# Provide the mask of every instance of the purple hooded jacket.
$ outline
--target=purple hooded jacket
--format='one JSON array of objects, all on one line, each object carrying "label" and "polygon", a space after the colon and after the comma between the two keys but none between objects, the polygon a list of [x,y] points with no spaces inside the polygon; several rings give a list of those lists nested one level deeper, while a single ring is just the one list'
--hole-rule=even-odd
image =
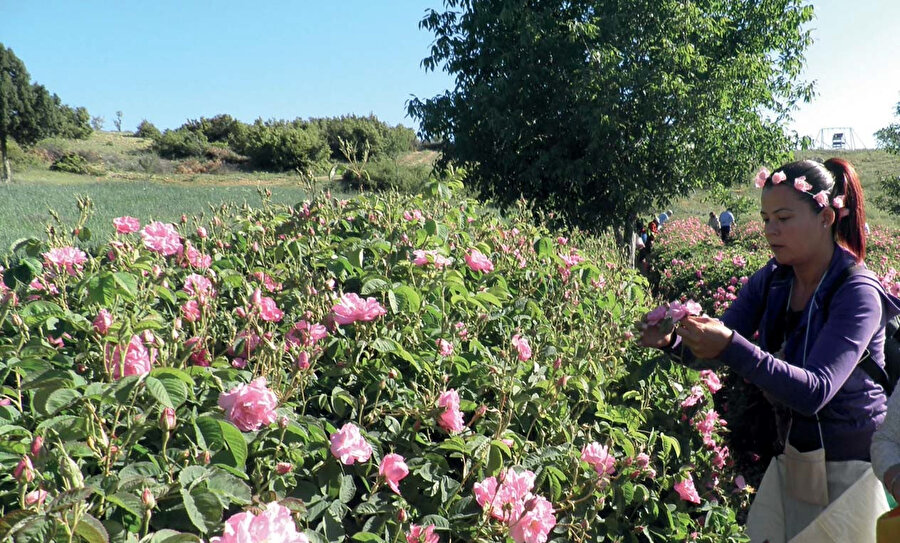
[{"label": "purple hooded jacket", "polygon": [[[720,319],[735,332],[731,342],[718,358],[741,376],[760,387],[775,404],[779,434],[783,437],[790,424],[790,443],[802,451],[818,449],[820,441],[815,416],[819,416],[827,461],[868,460],[872,435],[886,415],[887,394],[858,365],[866,350],[879,366],[884,367],[885,327],[887,320],[900,313],[900,300],[885,292],[880,283],[868,274],[850,275],[834,294],[826,312],[822,306],[825,297],[843,270],[855,264],[854,255],[836,245],[831,263],[819,287],[805,307],[799,323],[786,340],[783,361],[770,354],[779,350],[781,333],[774,329],[788,305],[793,273],[791,267],[781,266],[773,259],[753,275]],[[686,363],[695,358],[678,337],[667,352]],[[748,340],[758,331],[758,346]],[[805,368],[803,362],[804,342],[807,343]]]}]

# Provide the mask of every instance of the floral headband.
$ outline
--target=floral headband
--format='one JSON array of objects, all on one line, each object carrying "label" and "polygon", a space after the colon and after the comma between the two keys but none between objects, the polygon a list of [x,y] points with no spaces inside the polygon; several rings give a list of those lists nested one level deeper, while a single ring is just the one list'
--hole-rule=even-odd
[{"label": "floral headband", "polygon": [[[807,182],[805,176],[799,176],[793,179],[793,187],[797,190],[809,194],[816,201],[821,209],[829,205],[829,192],[824,190],[814,194],[810,192],[813,187]],[[849,215],[849,211],[845,206],[844,195],[834,196],[831,202],[831,206],[838,210],[838,216],[842,218]],[[757,188],[762,188],[765,184],[770,175],[768,169],[764,167],[759,170],[754,181]],[[773,185],[777,185],[788,180],[785,172],[779,170],[771,174],[771,178]]]}]

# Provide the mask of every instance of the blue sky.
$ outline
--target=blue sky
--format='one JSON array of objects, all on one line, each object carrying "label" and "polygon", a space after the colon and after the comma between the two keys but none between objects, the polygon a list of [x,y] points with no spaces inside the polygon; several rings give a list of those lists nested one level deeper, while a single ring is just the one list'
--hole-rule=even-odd
[{"label": "blue sky", "polygon": [[[124,128],[131,130],[145,117],[161,128],[174,128],[189,118],[228,113],[240,119],[314,117],[373,113],[390,124],[414,125],[405,115],[405,102],[412,96],[431,97],[453,85],[447,73],[424,72],[419,63],[427,54],[433,36],[416,26],[427,8],[440,8],[441,0],[322,1],[310,0],[246,2],[229,1],[159,0],[148,2],[98,1],[0,0],[0,40],[25,62],[33,78],[61,96],[66,103],[86,106],[92,114],[104,116],[110,129],[116,110],[124,111]],[[817,79],[818,97],[795,113],[795,121],[789,128],[814,137],[823,127],[852,127],[868,147],[874,145],[873,131],[897,121],[893,113],[900,98],[900,3],[895,0],[815,0],[817,18],[812,25],[815,42],[807,52],[807,79]]]}]

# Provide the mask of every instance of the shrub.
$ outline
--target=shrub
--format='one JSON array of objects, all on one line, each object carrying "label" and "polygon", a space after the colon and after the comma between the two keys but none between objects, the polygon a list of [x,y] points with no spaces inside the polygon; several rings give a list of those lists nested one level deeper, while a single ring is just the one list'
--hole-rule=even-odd
[{"label": "shrub", "polygon": [[208,143],[203,135],[199,133],[184,129],[179,129],[175,130],[167,130],[153,141],[152,148],[158,155],[164,158],[173,159],[193,157],[202,157],[207,149]]},{"label": "shrub", "polygon": [[320,127],[323,131],[328,142],[332,160],[347,160],[340,141],[347,142],[351,149],[356,149],[356,156],[352,159],[358,159],[368,145],[369,154],[374,158],[383,157],[394,157],[400,153],[413,150],[415,146],[416,138],[415,133],[412,129],[401,126],[391,127],[374,116],[361,117],[353,115],[341,116],[342,117],[312,119],[310,122]]},{"label": "shrub", "polygon": [[304,172],[320,168],[328,156],[328,146],[322,131],[315,125],[299,122],[272,121],[264,122],[258,120],[252,125],[239,125],[229,140],[232,149],[238,153],[247,156],[254,167],[270,171],[288,171],[299,170]]},{"label": "shrub", "polygon": [[66,152],[52,163],[50,170],[86,175],[103,175],[105,172],[102,162],[97,154],[82,151],[78,152],[70,151],[72,152]]},{"label": "shrub", "polygon": [[217,173],[221,168],[223,163],[219,160],[201,160],[190,158],[178,163],[175,168],[175,172],[181,174],[206,174]]},{"label": "shrub", "polygon": [[[1,539],[15,526],[38,540],[55,541],[60,534],[110,532],[113,541],[195,541],[221,534],[227,517],[276,500],[291,508],[311,541],[404,541],[413,524],[435,526],[443,541],[506,541],[511,527],[480,506],[480,489],[506,474],[523,480],[517,505],[553,503],[556,524],[548,541],[607,541],[645,532],[658,541],[736,542],[742,539],[734,510],[749,493],[734,490],[730,469],[712,467],[722,428],[709,428],[710,451],[695,423],[708,415],[709,393],[687,410],[679,406],[699,380],[697,373],[650,358],[629,339],[630,324],[652,305],[645,280],[619,261],[611,244],[574,232],[554,232],[537,224],[524,204],[507,217],[450,192],[457,182],[426,185],[426,197],[383,193],[342,200],[319,193],[295,206],[222,206],[204,223],[192,216],[180,225],[120,223],[122,231],[90,255],[79,255],[67,228],[52,230],[50,240],[19,243],[20,262],[3,274],[21,302],[0,301],[0,361],[4,366],[0,421],[8,438],[0,441],[0,464],[9,476],[0,478]],[[41,256],[53,249],[71,268],[43,268]],[[680,497],[677,489],[690,479],[696,486],[697,496]],[[394,465],[380,477],[378,466],[391,453]]]},{"label": "shrub", "polygon": [[384,158],[375,160],[367,163],[358,170],[354,169],[346,169],[343,175],[343,180],[352,188],[361,188],[379,190],[396,190],[402,192],[416,192],[420,190],[431,175],[432,167],[426,164],[403,164],[393,159]]},{"label": "shrub", "polygon": [[161,133],[157,127],[151,122],[145,119],[143,119],[140,124],[139,124],[135,133],[135,136],[138,137],[150,139],[155,139],[160,137]]},{"label": "shrub", "polygon": [[233,133],[241,123],[227,114],[222,114],[209,118],[202,117],[198,120],[188,120],[181,128],[187,130],[203,135],[209,142],[227,142]]}]

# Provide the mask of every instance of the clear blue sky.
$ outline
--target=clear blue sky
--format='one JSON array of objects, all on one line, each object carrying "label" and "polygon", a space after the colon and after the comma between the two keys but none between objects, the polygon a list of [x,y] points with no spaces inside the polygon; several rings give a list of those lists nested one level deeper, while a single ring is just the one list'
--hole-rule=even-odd
[{"label": "clear blue sky", "polygon": [[[414,125],[405,115],[405,103],[411,95],[431,97],[453,85],[450,77],[442,72],[425,73],[419,63],[427,54],[433,37],[416,26],[427,8],[441,8],[441,0],[242,1],[98,1],[0,0],[0,40],[25,62],[33,78],[61,96],[66,103],[87,107],[92,114],[104,116],[109,129],[116,110],[124,111],[126,129],[132,129],[145,117],[161,128],[174,128],[189,118],[228,113],[240,119],[314,117],[373,113],[388,123]],[[814,0],[817,16],[812,26],[815,42],[807,52],[807,79],[817,80],[818,97],[795,113],[795,122],[789,127],[814,138],[822,127],[851,126],[868,146],[874,145],[873,131],[897,121],[893,113],[900,96],[900,0]]]}]

